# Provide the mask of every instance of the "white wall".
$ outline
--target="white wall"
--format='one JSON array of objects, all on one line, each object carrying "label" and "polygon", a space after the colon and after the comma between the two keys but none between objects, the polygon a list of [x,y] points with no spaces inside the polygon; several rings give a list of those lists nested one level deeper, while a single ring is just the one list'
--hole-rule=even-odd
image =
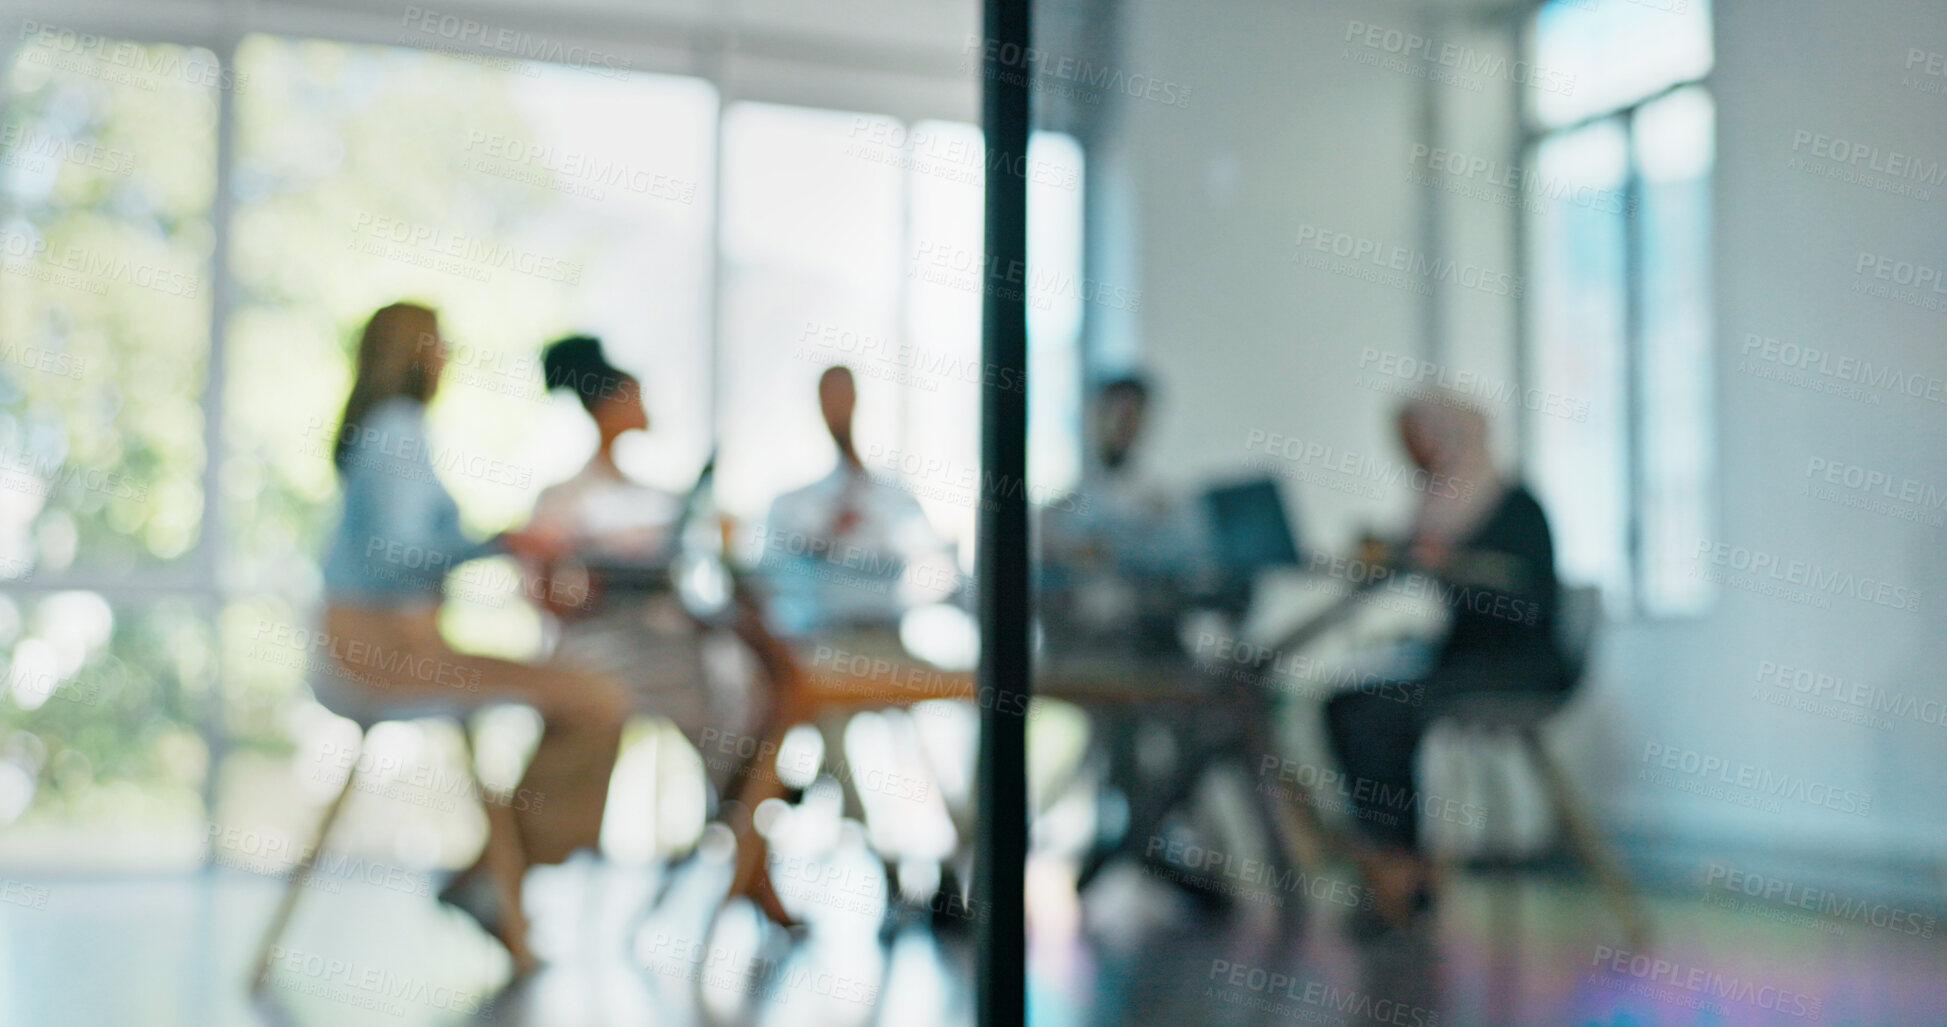
[{"label": "white wall", "polygon": [[[1808,459],[1843,460],[1947,489],[1947,407],[1899,395],[1872,406],[1758,379],[1739,370],[1741,340],[1752,331],[1946,377],[1947,314],[1850,293],[1860,251],[1947,266],[1947,188],[1924,203],[1786,169],[1800,128],[1947,161],[1947,97],[1901,85],[1909,48],[1947,51],[1947,25],[1927,0],[1844,7],[1799,0],[1719,0],[1714,90],[1719,126],[1715,244],[1719,445],[1718,532],[1724,541],[1922,590],[1922,611],[1906,613],[1839,596],[1822,610],[1725,587],[1706,617],[1609,625],[1595,678],[1553,739],[1604,819],[1667,869],[1715,852],[1801,854],[1833,874],[1847,856],[1911,857],[1928,868],[1898,883],[1939,894],[1939,853],[1947,839],[1947,776],[1940,772],[1944,728],[1907,719],[1879,731],[1753,700],[1759,661],[1806,666],[1927,700],[1947,700],[1940,664],[1947,624],[1943,531],[1800,496]],[[1125,15],[1119,66],[1194,84],[1188,109],[1132,100],[1116,104],[1092,164],[1126,220],[1115,233],[1135,254],[1105,254],[1104,272],[1134,275],[1144,299],[1139,314],[1102,318],[1105,345],[1137,353],[1166,389],[1153,459],[1157,471],[1186,481],[1238,470],[1251,429],[1277,431],[1365,453],[1394,456],[1388,420],[1396,399],[1355,383],[1362,347],[1441,355],[1450,368],[1514,376],[1515,303],[1473,290],[1445,290],[1429,326],[1420,296],[1292,265],[1293,241],[1306,222],[1409,248],[1428,238],[1423,205],[1434,195],[1433,236],[1447,257],[1516,270],[1512,213],[1472,199],[1437,195],[1406,181],[1410,145],[1425,138],[1507,160],[1515,133],[1510,83],[1432,87],[1438,128],[1425,124],[1419,78],[1347,60],[1350,22],[1396,27],[1488,54],[1514,38],[1505,23],[1425,22],[1409,7],[1370,2],[1185,4],[1134,0]],[[1645,742],[1679,746],[1873,796],[1868,817],[1784,800],[1782,813],[1753,811],[1637,780]],[[1375,500],[1308,484],[1289,487],[1314,544],[1344,546],[1363,521],[1403,518],[1413,497],[1396,489]],[[1498,425],[1502,453],[1513,455],[1511,416]]]},{"label": "white wall", "polygon": [[[1247,3],[1202,6],[1137,1],[1125,15],[1127,39],[1116,68],[1184,83],[1193,90],[1187,107],[1133,100],[1116,104],[1091,167],[1120,181],[1130,262],[1104,272],[1132,274],[1143,297],[1139,316],[1104,319],[1112,344],[1135,350],[1163,388],[1149,458],[1157,473],[1183,480],[1239,471],[1252,431],[1290,435],[1359,453],[1393,454],[1390,428],[1377,414],[1387,398],[1351,384],[1361,347],[1420,353],[1425,298],[1398,289],[1342,278],[1294,263],[1301,226],[1352,234],[1385,244],[1418,245],[1421,196],[1403,178],[1411,125],[1404,116],[1418,103],[1418,83],[1409,77],[1347,65],[1337,43],[1352,18],[1412,25],[1414,18],[1388,5]],[[1294,486],[1313,542],[1341,545],[1367,520],[1402,514],[1404,494],[1379,498]],[[1294,461],[1293,472],[1317,469]]]},{"label": "white wall", "polygon": [[[1625,791],[1631,823],[1644,833],[1761,837],[1785,850],[1910,856],[1932,877],[1914,883],[1938,889],[1947,824],[1947,778],[1940,773],[1944,726],[1897,718],[1883,732],[1773,707],[1750,699],[1760,660],[1805,666],[1927,701],[1947,701],[1941,657],[1947,619],[1942,530],[1800,496],[1808,460],[1818,456],[1947,487],[1947,407],[1898,394],[1870,405],[1757,379],[1741,351],[1747,333],[1788,339],[1927,376],[1946,376],[1947,310],[1929,311],[1851,292],[1861,251],[1939,267],[1947,264],[1947,197],[1937,185],[1925,202],[1787,169],[1800,129],[1947,162],[1947,98],[1901,85],[1908,50],[1947,51],[1947,27],[1936,4],[1913,0],[1845,8],[1801,0],[1738,0],[1719,7],[1714,82],[1719,125],[1716,242],[1720,532],[1725,541],[1922,591],[1920,612],[1902,612],[1844,597],[1819,610],[1727,588],[1707,619],[1618,631],[1605,701],[1608,730],[1629,739],[1663,739],[1872,794],[1872,813],[1864,818],[1786,804],[1787,815],[1741,814],[1733,807]],[[1624,751],[1616,773],[1633,773],[1640,754]]]}]

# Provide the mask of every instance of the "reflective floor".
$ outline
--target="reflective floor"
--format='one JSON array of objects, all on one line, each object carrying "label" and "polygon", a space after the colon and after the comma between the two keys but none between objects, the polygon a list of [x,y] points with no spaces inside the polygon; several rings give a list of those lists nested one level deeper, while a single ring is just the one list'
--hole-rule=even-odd
[{"label": "reflective floor", "polygon": [[[500,992],[504,961],[476,928],[422,894],[424,881],[324,880],[311,892],[280,952],[273,987],[254,1001],[241,988],[247,954],[277,892],[272,879],[224,870],[184,878],[12,880],[0,910],[0,1020],[8,1025],[419,1025],[968,1024],[971,932],[960,919],[908,913],[890,931],[873,930],[873,916],[819,917],[795,939],[734,911],[710,925],[711,894],[722,889],[722,869],[704,862],[685,870],[650,914],[654,876],[587,863],[536,873],[531,900],[547,969],[518,989]],[[1423,932],[1353,942],[1348,908],[1326,897],[1286,911],[1198,898],[1125,864],[1108,871],[1079,906],[1066,896],[1063,866],[1033,866],[1032,1021],[1037,1024],[1194,1024],[1587,1025],[1808,1023],[1914,1025],[1947,1023],[1947,965],[1941,942],[1859,919],[1815,918],[1674,894],[1648,896],[1656,935],[1641,953],[1629,950],[1596,894],[1581,882],[1539,874],[1456,876]]]}]

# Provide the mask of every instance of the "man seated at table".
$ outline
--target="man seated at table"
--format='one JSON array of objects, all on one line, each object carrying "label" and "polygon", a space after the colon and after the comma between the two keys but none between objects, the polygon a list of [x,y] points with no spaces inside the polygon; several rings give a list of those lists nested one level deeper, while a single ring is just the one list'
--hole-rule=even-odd
[{"label": "man seated at table", "polygon": [[1145,477],[1134,456],[1148,413],[1150,389],[1142,377],[1128,376],[1110,381],[1097,390],[1090,410],[1095,445],[1077,493],[1045,511],[1042,519],[1041,588],[1042,619],[1052,658],[1088,652],[1108,652],[1150,660],[1181,657],[1178,624],[1209,565],[1206,527],[1196,505],[1176,492]]},{"label": "man seated at table", "polygon": [[919,603],[948,597],[955,576],[945,545],[910,492],[870,474],[856,451],[852,427],[857,392],[851,370],[841,365],[828,368],[818,380],[820,413],[837,449],[837,464],[824,478],[776,498],[751,545],[758,576],[769,586],[769,613],[773,630],[788,638],[895,631],[903,613]]}]

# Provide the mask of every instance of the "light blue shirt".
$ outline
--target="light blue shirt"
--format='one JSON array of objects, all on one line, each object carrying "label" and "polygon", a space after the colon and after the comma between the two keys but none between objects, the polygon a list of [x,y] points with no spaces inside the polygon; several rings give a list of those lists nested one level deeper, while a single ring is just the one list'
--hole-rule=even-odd
[{"label": "light blue shirt", "polygon": [[1042,513],[1044,584],[1054,587],[1096,574],[1128,581],[1169,581],[1186,584],[1209,564],[1208,527],[1198,506],[1172,491],[1143,481],[1131,468],[1114,473],[1095,465],[1088,470],[1076,495],[1060,508],[1049,508]]},{"label": "light blue shirt", "polygon": [[[751,540],[751,560],[774,591],[770,614],[775,629],[788,637],[847,626],[893,626],[915,602],[948,594],[957,586],[957,575],[918,501],[907,491],[842,462],[828,477],[776,498],[763,525]],[[841,510],[851,510],[850,523],[840,529],[837,523]]]},{"label": "light blue shirt", "polygon": [[503,550],[497,541],[474,541],[461,530],[457,505],[436,475],[421,402],[396,396],[371,409],[362,424],[343,426],[355,439],[340,470],[342,511],[323,566],[327,601],[369,606],[402,607],[437,602],[446,575],[463,562]]}]

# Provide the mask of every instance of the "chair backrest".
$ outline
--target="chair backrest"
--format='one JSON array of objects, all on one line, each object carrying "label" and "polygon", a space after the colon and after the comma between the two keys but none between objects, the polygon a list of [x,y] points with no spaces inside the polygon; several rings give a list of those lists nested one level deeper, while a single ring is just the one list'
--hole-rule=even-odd
[{"label": "chair backrest", "polygon": [[1556,615],[1556,641],[1566,664],[1569,688],[1579,684],[1587,670],[1602,617],[1602,597],[1599,587],[1587,585],[1563,585],[1558,588]]}]

